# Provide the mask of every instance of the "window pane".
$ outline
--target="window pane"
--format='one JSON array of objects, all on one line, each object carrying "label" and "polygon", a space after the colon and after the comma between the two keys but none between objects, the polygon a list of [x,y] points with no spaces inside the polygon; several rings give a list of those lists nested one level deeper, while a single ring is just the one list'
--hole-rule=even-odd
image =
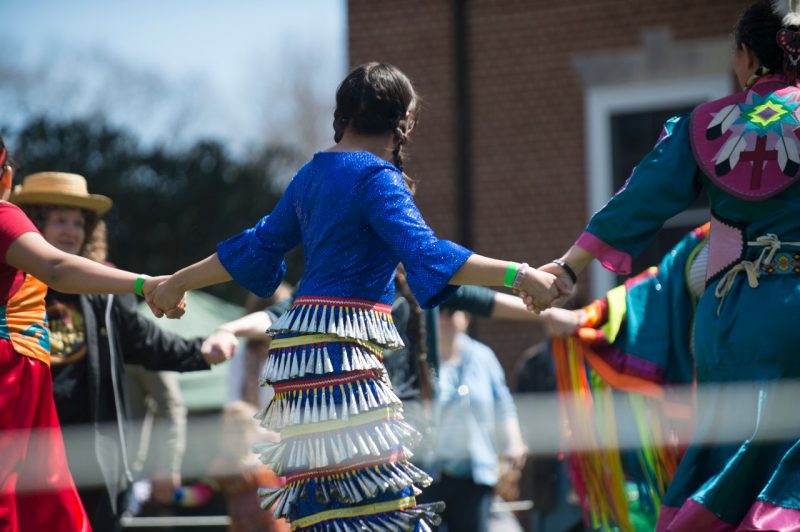
[{"label": "window pane", "polygon": [[[657,109],[627,113],[616,113],[611,116],[612,170],[614,191],[621,188],[633,169],[646,154],[652,149],[662,130],[664,122],[671,117],[690,112],[695,105]],[[635,274],[652,265],[657,265],[663,255],[667,252],[689,231],[696,225],[669,224],[666,228],[662,229],[653,242],[633,263],[633,273]],[[708,200],[704,192],[691,208],[708,210]]]}]

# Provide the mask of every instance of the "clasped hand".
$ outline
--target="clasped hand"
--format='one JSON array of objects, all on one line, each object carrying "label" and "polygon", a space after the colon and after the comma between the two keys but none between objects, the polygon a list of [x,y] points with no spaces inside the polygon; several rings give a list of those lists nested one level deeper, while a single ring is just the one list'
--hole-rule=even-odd
[{"label": "clasped hand", "polygon": [[179,319],[185,312],[185,292],[174,286],[175,282],[170,282],[173,276],[162,276],[147,278],[142,286],[145,299],[149,307],[155,316],[159,318],[165,316],[171,319]]},{"label": "clasped hand", "polygon": [[551,307],[563,304],[571,295],[574,288],[574,284],[568,274],[557,265],[550,262],[539,268],[527,270],[517,293],[531,311],[538,313]]}]

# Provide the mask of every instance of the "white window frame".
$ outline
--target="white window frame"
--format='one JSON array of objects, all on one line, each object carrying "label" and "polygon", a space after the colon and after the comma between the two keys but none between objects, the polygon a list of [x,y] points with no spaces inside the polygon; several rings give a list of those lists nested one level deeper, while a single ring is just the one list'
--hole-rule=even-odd
[{"label": "white window frame", "polygon": [[[613,183],[611,119],[614,114],[625,112],[641,112],[692,105],[719,98],[732,92],[732,76],[728,74],[716,74],[711,76],[637,82],[621,85],[608,85],[587,87],[584,95],[585,113],[585,138],[587,170],[587,213],[589,217],[603,207],[615,192]],[[593,261],[590,272],[592,298],[599,298],[616,285],[616,275]],[[699,225],[707,220],[707,211],[703,209],[693,209],[680,214],[667,222],[664,227],[680,225]]]}]

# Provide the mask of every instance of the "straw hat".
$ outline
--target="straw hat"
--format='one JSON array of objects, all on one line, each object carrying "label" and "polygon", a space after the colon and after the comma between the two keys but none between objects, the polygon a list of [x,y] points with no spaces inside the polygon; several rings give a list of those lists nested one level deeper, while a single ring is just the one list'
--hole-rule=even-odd
[{"label": "straw hat", "polygon": [[18,205],[44,204],[78,208],[90,210],[101,216],[109,210],[113,203],[111,199],[103,195],[89,194],[86,178],[77,174],[58,172],[41,172],[25,176],[22,185],[16,186],[9,200],[11,202]]}]

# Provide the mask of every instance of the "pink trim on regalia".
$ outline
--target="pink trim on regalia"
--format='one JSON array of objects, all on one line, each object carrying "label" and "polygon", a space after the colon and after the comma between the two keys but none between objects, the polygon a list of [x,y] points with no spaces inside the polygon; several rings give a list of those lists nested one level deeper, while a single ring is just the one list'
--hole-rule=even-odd
[{"label": "pink trim on regalia", "polygon": [[734,532],[736,527],[722,520],[715,514],[693,499],[689,499],[679,508],[661,506],[656,532]]},{"label": "pink trim on regalia", "polygon": [[758,500],[752,507],[745,517],[737,530],[743,531],[768,531],[779,530],[783,532],[796,532],[800,531],[800,509],[795,509],[778,506],[762,500]]},{"label": "pink trim on regalia", "polygon": [[632,260],[631,255],[616,248],[608,244],[589,232],[583,232],[574,244],[580,247],[587,251],[596,257],[602,266],[618,274],[626,275],[631,273],[632,265]]},{"label": "pink trim on regalia", "polygon": [[800,509],[795,509],[783,507],[761,500],[754,503],[747,514],[738,526],[726,522],[695,500],[688,498],[681,508],[662,506],[658,521],[657,532],[693,532],[701,530],[705,532],[765,532],[770,531],[793,532],[800,532]]}]

